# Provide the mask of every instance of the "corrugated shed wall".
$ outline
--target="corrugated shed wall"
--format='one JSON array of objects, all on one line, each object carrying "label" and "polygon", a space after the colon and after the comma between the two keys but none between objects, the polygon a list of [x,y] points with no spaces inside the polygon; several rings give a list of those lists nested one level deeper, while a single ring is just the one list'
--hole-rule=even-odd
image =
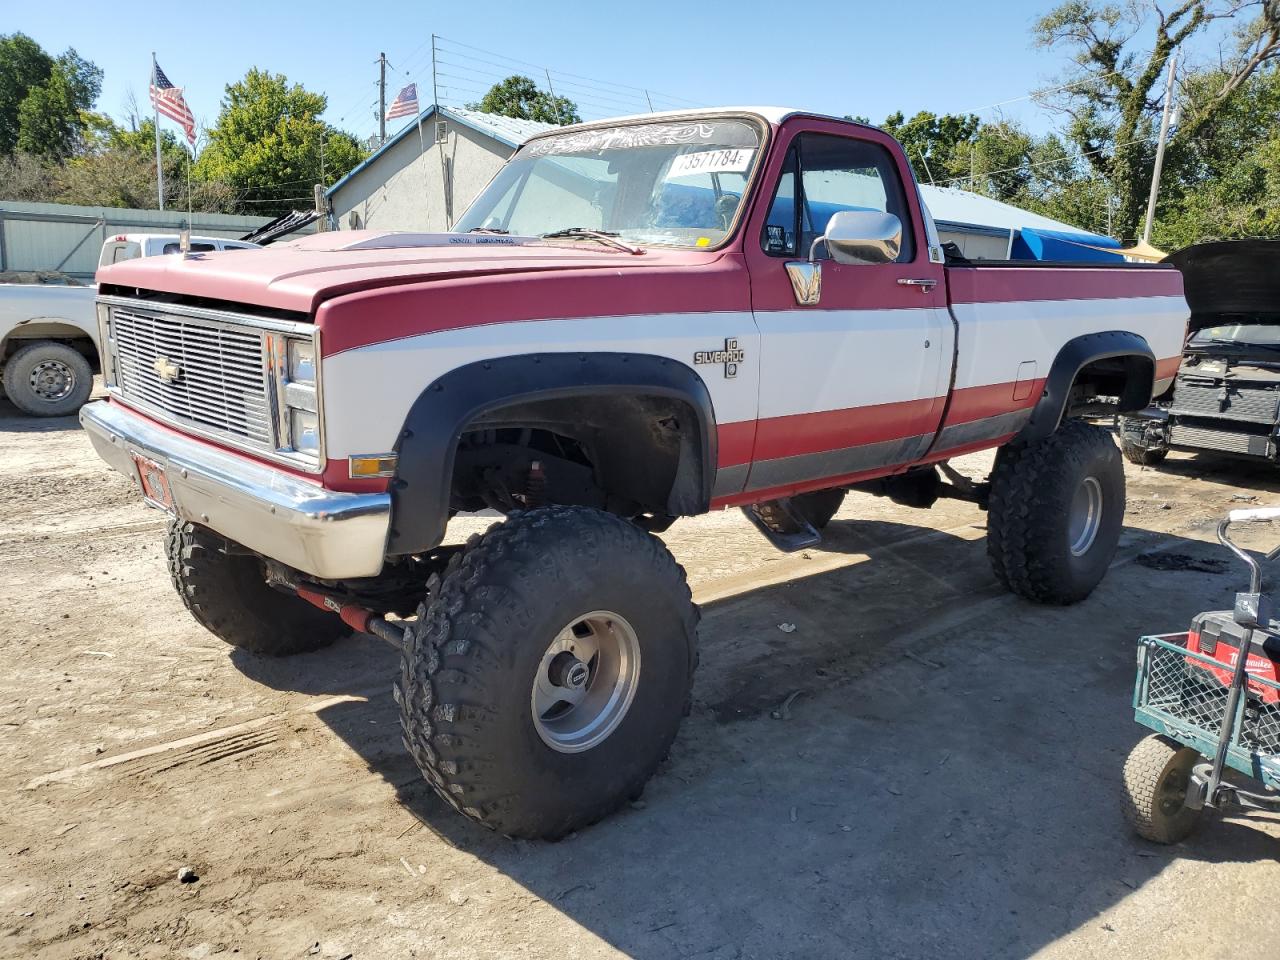
[{"label": "corrugated shed wall", "polygon": [[[7,201],[0,201],[0,270],[55,270],[86,278],[93,277],[102,244],[109,235],[128,232],[177,232],[188,218],[186,212]],[[236,238],[269,221],[269,217],[238,215],[195,213],[190,219],[193,234]]]}]

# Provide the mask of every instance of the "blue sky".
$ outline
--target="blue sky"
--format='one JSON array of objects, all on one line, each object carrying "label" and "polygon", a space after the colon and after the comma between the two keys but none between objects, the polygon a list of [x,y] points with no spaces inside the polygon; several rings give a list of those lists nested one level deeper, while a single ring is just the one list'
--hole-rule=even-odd
[{"label": "blue sky", "polygon": [[[213,123],[225,85],[258,65],[329,96],[328,120],[363,137],[375,132],[377,56],[383,50],[390,61],[388,101],[405,82],[416,80],[424,104],[431,96],[431,33],[443,36],[438,55],[443,102],[461,105],[510,72],[523,71],[545,84],[537,65],[551,68],[553,87],[579,102],[584,119],[644,110],[646,88],[656,108],[710,104],[781,104],[880,120],[893,110],[994,113],[990,105],[1026,96],[1032,89],[1059,81],[1065,64],[1062,56],[1033,48],[1030,26],[1052,3],[1001,3],[994,0],[800,5],[746,1],[731,5],[647,0],[618,5],[497,0],[443,4],[321,0],[167,4],[73,0],[9,3],[0,31],[25,31],[53,53],[72,46],[106,71],[99,109],[121,119],[131,90],[145,110],[151,50],[174,83],[184,87],[199,123]],[[1001,106],[1003,114],[1043,133],[1054,120],[1025,98]]]}]

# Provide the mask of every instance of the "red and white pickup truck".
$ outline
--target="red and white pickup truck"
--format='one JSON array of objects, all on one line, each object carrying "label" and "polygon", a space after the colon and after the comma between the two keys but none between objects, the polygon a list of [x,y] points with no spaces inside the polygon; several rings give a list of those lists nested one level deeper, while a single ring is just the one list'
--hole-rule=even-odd
[{"label": "red and white pickup truck", "polygon": [[[1065,604],[1085,597],[1101,578],[1116,548],[1126,499],[1120,457],[1109,434],[1081,418],[1098,410],[1138,411],[1176,375],[1188,312],[1177,270],[1151,265],[948,264],[901,147],[878,129],[793,110],[754,108],[653,115],[565,128],[533,139],[516,153],[449,234],[326,233],[255,253],[132,261],[101,271],[99,307],[109,400],[84,407],[81,418],[99,453],[174,518],[167,541],[173,582],[194,617],[230,644],[271,655],[316,649],[353,628],[388,638],[404,651],[397,691],[408,749],[439,794],[471,818],[513,836],[558,837],[636,797],[670,745],[690,698],[698,618],[682,573],[654,532],[680,517],[738,505],[783,549],[813,543],[851,485],[926,507],[942,493],[974,499],[989,511],[989,553],[997,579],[1029,600]],[[489,507],[507,518],[464,546],[441,546],[450,516]],[[967,480],[945,465],[949,457],[1000,446],[991,477]]]}]

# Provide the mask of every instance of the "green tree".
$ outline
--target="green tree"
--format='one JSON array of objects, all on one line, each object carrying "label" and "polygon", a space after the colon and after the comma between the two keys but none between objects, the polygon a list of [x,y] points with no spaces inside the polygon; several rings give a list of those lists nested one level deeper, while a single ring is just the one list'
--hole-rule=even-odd
[{"label": "green tree", "polygon": [[[153,119],[145,119],[132,128],[119,127],[109,118],[94,113],[85,119],[92,133],[85,151],[57,168],[55,178],[60,202],[107,206],[149,208],[155,203],[157,192],[155,161],[155,128]],[[167,201],[176,209],[190,208],[204,212],[231,212],[236,209],[237,191],[224,183],[196,178],[189,166],[192,162],[189,152],[173,131],[163,129],[160,140]]]},{"label": "green tree", "polygon": [[332,184],[364,159],[366,153],[353,136],[329,126],[319,118],[328,103],[325,96],[288,83],[286,76],[252,68],[241,81],[228,85],[216,123],[207,132],[209,140],[194,169],[201,181],[224,183],[237,190],[243,210],[268,215],[283,213],[308,203],[314,183]]},{"label": "green tree", "polygon": [[957,171],[964,165],[956,156],[962,144],[968,144],[976,135],[980,126],[979,118],[975,115],[934,114],[923,110],[907,120],[901,111],[889,115],[880,126],[902,144],[910,161],[922,180],[929,183],[943,183],[957,175]]},{"label": "green tree", "polygon": [[493,85],[478,103],[467,104],[469,109],[515,118],[562,125],[581,122],[576,103],[564,97],[541,91],[531,78],[520,75],[513,75]]},{"label": "green tree", "polygon": [[[1132,3],[1122,6],[1089,0],[1066,0],[1035,23],[1034,35],[1037,45],[1068,53],[1071,63],[1066,85],[1045,99],[1068,116],[1066,135],[1097,174],[1108,179],[1115,197],[1115,234],[1135,238],[1141,225],[1153,166],[1154,144],[1161,107],[1161,86],[1169,59],[1189,42],[1221,22],[1235,27],[1233,50],[1225,57],[1217,82],[1183,90],[1182,120],[1169,139],[1166,162],[1172,171],[1188,161],[1196,141],[1257,70],[1280,55],[1280,0],[1182,0],[1167,13],[1158,6]],[[1255,18],[1244,24],[1243,17],[1252,14]]]},{"label": "green tree", "polygon": [[[1163,178],[1155,232],[1156,245],[1179,247],[1206,239],[1280,235],[1280,68],[1272,67],[1256,72],[1215,116],[1201,127],[1198,136],[1186,142],[1180,161]],[[1188,77],[1184,84],[1192,99],[1199,99],[1205,90],[1219,90],[1225,79],[1221,70],[1211,70]]]},{"label": "green tree", "polygon": [[85,126],[82,115],[92,107],[101,89],[102,71],[70,49],[54,59],[27,35],[16,33],[0,36],[0,154],[9,154],[16,150],[54,158],[66,158],[80,148]]},{"label": "green tree", "polygon": [[41,158],[22,152],[15,152],[6,156],[0,155],[0,199],[33,202],[55,202],[60,194],[56,178],[58,168]]},{"label": "green tree", "polygon": [[35,40],[21,33],[0,36],[0,154],[9,155],[16,149],[19,131],[19,112],[21,105],[32,89],[46,82],[52,73],[54,61]]}]

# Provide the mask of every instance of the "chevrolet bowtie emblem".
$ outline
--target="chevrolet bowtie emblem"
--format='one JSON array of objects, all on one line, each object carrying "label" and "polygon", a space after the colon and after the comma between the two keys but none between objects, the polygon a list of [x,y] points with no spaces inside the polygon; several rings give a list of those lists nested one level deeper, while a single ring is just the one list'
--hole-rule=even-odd
[{"label": "chevrolet bowtie emblem", "polygon": [[171,361],[165,357],[157,357],[153,364],[153,368],[157,376],[162,380],[168,383],[174,383],[181,377],[182,371],[181,366]]}]

